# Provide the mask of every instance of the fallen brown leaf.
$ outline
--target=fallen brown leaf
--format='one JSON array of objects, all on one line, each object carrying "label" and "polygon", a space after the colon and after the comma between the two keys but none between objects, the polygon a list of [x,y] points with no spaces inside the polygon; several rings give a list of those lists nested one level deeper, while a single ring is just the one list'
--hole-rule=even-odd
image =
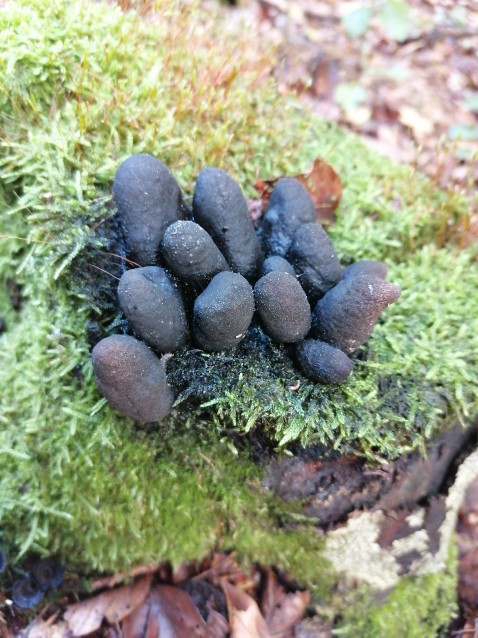
[{"label": "fallen brown leaf", "polygon": [[[313,201],[316,211],[317,221],[329,224],[333,223],[334,219],[334,212],[339,204],[342,194],[342,186],[340,178],[333,168],[328,163],[318,157],[307,172],[293,176],[306,187]],[[260,194],[263,210],[267,207],[273,187],[280,177],[276,178],[256,181],[255,188]]]},{"label": "fallen brown leaf", "polygon": [[[63,621],[57,622],[52,622],[53,618],[46,621],[40,618],[37,618],[26,628],[22,634],[23,638],[72,638],[73,634],[68,627],[67,623]],[[0,634],[3,638],[3,635],[0,628]],[[5,638],[10,635],[11,634],[5,634]]]},{"label": "fallen brown leaf", "polygon": [[104,592],[98,595],[75,604],[69,605],[64,615],[69,628],[74,636],[84,636],[99,629],[104,619],[113,624],[123,620],[144,602],[150,590],[152,577],[150,574],[139,579],[130,585]]},{"label": "fallen brown leaf", "polygon": [[101,578],[94,581],[91,585],[92,592],[101,589],[111,589],[127,579],[131,579],[146,575],[156,574],[162,566],[162,564],[155,563],[150,565],[140,566],[135,567],[128,571],[116,573],[112,576]]},{"label": "fallen brown leaf", "polygon": [[236,586],[232,585],[223,579],[221,584],[227,603],[229,619],[229,623],[231,628],[231,638],[272,638],[264,618],[261,613],[257,604],[250,596]]},{"label": "fallen brown leaf", "polygon": [[227,621],[222,614],[213,609],[211,610],[207,619],[207,625],[209,632],[210,638],[225,638],[229,635],[230,629],[229,625]]},{"label": "fallen brown leaf", "polygon": [[271,634],[275,638],[292,638],[294,625],[302,619],[307,605],[310,601],[310,594],[306,591],[298,591],[290,593],[286,593],[284,587],[280,584],[276,574],[271,568],[265,568],[265,585],[262,600],[262,609],[266,622]]},{"label": "fallen brown leaf", "polygon": [[187,593],[175,587],[167,585],[156,585],[151,591],[145,602],[126,618],[122,624],[122,638],[213,638],[207,626]]},{"label": "fallen brown leaf", "polygon": [[122,638],[158,638],[159,630],[157,622],[151,611],[149,603],[148,605],[149,597],[146,602],[134,610],[130,615],[126,617],[121,626]]},{"label": "fallen brown leaf", "polygon": [[205,561],[202,566],[203,570],[193,578],[197,580],[207,580],[212,584],[216,586],[220,586],[224,577],[234,584],[240,584],[242,589],[246,589],[250,584],[250,578],[238,564],[233,553],[226,554],[219,552],[215,552],[209,560]]}]

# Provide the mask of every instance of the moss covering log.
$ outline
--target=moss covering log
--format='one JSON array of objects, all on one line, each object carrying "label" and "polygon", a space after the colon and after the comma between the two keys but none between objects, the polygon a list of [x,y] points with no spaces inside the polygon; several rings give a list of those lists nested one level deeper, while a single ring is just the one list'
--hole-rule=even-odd
[{"label": "moss covering log", "polygon": [[[259,51],[252,61],[244,43],[234,45],[215,27],[206,31],[195,4],[158,4],[156,19],[147,20],[106,3],[21,1],[0,8],[0,140],[0,312],[7,329],[0,337],[0,530],[2,546],[19,559],[27,552],[56,553],[73,569],[112,571],[140,562],[168,559],[177,562],[203,555],[216,546],[236,549],[241,559],[275,563],[328,600],[340,576],[327,562],[324,538],[313,517],[304,517],[299,505],[264,489],[264,463],[271,450],[294,452],[308,447],[325,454],[354,454],[370,463],[391,461],[412,450],[419,450],[456,420],[464,424],[478,412],[478,316],[476,248],[459,245],[469,217],[469,202],[459,195],[442,192],[408,166],[395,166],[365,149],[359,140],[303,111],[294,99],[279,96],[272,82],[257,79],[265,65]],[[360,259],[384,260],[403,293],[356,356],[353,376],[340,387],[318,387],[299,374],[286,347],[273,345],[258,329],[242,341],[234,353],[205,353],[189,350],[176,354],[167,367],[169,380],[179,394],[173,414],[157,427],[142,428],[110,409],[95,387],[90,359],[91,345],[100,337],[120,331],[123,320],[112,293],[122,272],[122,244],[113,238],[115,221],[110,192],[116,167],[129,155],[143,152],[158,157],[172,170],[190,203],[196,177],[204,166],[223,166],[250,196],[256,172],[265,177],[298,174],[319,156],[331,163],[342,178],[345,193],[330,232],[343,266]],[[430,576],[433,591],[445,591],[439,617],[452,606],[454,585],[441,574]],[[426,624],[435,603],[430,595],[430,604],[416,622]],[[423,581],[411,579],[409,592],[420,591]],[[22,304],[12,304],[12,289],[20,291]]]}]

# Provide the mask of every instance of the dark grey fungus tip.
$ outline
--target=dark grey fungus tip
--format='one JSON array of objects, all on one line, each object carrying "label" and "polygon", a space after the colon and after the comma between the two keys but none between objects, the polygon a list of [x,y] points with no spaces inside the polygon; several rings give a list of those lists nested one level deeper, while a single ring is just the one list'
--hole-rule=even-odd
[{"label": "dark grey fungus tip", "polygon": [[307,223],[300,226],[294,235],[293,241],[287,254],[287,258],[293,266],[298,278],[313,306],[325,293],[336,285],[342,279],[342,269],[334,247],[332,241],[319,223]]},{"label": "dark grey fungus tip", "polygon": [[163,237],[160,253],[162,258],[173,274],[184,282],[190,284],[196,289],[205,287],[214,276],[220,272],[227,271],[229,267],[224,257],[206,230],[196,223],[191,221],[178,221],[168,227]]},{"label": "dark grey fungus tip", "polygon": [[305,337],[311,328],[311,311],[306,295],[297,279],[288,273],[276,271],[268,273],[257,282],[254,289],[255,304],[259,314],[264,331],[275,341],[286,343],[291,343],[299,341]]},{"label": "dark grey fungus tip", "polygon": [[148,154],[138,154],[130,157],[123,162],[116,171],[112,190],[118,213],[124,227],[127,245],[132,258],[142,266],[155,264],[159,244],[167,227],[185,216],[185,210],[179,185],[170,171],[162,162]]},{"label": "dark grey fungus tip", "polygon": [[174,352],[186,343],[188,336],[188,329],[185,309],[181,295],[174,283],[164,269],[156,266],[146,267],[128,270],[121,277],[118,287],[118,296],[122,310],[130,322],[137,336],[160,353]]},{"label": "dark grey fungus tip", "polygon": [[260,228],[260,232],[264,248],[267,255],[274,255],[285,256],[289,248],[296,230],[304,223],[315,222],[316,218],[316,211],[312,200],[306,188],[295,178],[285,177],[278,180],[274,187]]},{"label": "dark grey fungus tip", "polygon": [[125,415],[143,423],[158,421],[165,417],[170,411],[175,398],[167,381],[165,369],[162,361],[142,342],[132,337],[124,335],[112,335],[99,342],[92,351],[92,359],[94,372],[99,390],[112,406]]},{"label": "dark grey fungus tip", "polygon": [[343,352],[339,349],[321,341],[306,339],[297,346],[296,352],[297,362],[304,375],[315,382],[323,384],[334,384],[343,382],[348,378],[353,369],[354,365],[351,359]]},{"label": "dark grey fungus tip", "polygon": [[254,300],[253,289],[244,277],[238,273],[222,272],[215,276],[205,290],[197,298],[194,304],[193,319],[193,331],[196,342],[203,349],[209,351],[217,351],[234,347],[243,339],[252,319],[254,311]]},{"label": "dark grey fungus tip", "polygon": [[247,280],[252,280],[256,277],[264,258],[256,232],[248,213],[247,203],[240,187],[223,169],[209,167],[202,170],[198,175],[193,198],[193,210],[194,218],[210,235],[224,256],[231,269],[244,276]]},{"label": "dark grey fungus tip", "polygon": [[317,304],[314,310],[311,334],[314,337],[336,346],[348,354],[353,352],[369,338],[376,323],[383,310],[398,299],[401,293],[400,287],[374,276],[361,275],[345,278],[325,295]]},{"label": "dark grey fungus tip", "polygon": [[295,272],[293,266],[284,258],[277,255],[273,255],[266,258],[262,266],[261,271],[261,277],[273,272],[279,271],[280,272],[285,272],[295,277]]},{"label": "dark grey fungus tip", "polygon": [[385,279],[387,275],[388,269],[387,265],[383,262],[372,260],[360,260],[353,263],[344,269],[343,274],[343,278],[347,278],[355,276],[365,275]]}]

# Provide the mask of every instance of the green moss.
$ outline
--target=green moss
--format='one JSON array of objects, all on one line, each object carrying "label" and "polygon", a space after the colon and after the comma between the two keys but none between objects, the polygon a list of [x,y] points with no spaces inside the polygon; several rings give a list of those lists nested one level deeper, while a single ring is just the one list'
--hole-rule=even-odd
[{"label": "green moss", "polygon": [[342,626],[334,631],[334,635],[343,636],[354,636],[354,638],[381,638],[386,635],[392,638],[401,638],[405,636],[412,638],[434,638],[448,635],[447,628],[457,612],[457,544],[452,543],[446,572],[419,577],[404,576],[383,605],[374,607],[371,596],[363,592],[356,593],[355,600],[350,599],[344,610],[344,617]]},{"label": "green moss", "polygon": [[[396,167],[366,150],[359,140],[304,113],[294,101],[278,95],[272,83],[257,80],[244,46],[233,46],[217,29],[205,30],[197,6],[163,2],[159,19],[144,21],[132,11],[125,15],[109,3],[23,1],[0,10],[0,184],[0,313],[7,317],[8,330],[0,339],[0,513],[3,541],[15,551],[59,552],[71,564],[83,564],[89,569],[114,569],[157,558],[180,560],[203,554],[217,545],[236,547],[245,561],[259,558],[282,565],[318,588],[325,587],[320,570],[306,556],[320,551],[321,543],[313,529],[277,526],[280,509],[260,487],[260,469],[252,463],[247,445],[233,445],[247,431],[277,443],[319,441],[337,450],[389,459],[422,444],[449,420],[474,414],[478,405],[478,309],[475,254],[444,241],[444,227],[455,237],[467,223],[467,201],[438,191],[407,167]],[[175,414],[148,435],[114,412],[101,399],[92,378],[86,323],[101,307],[79,270],[93,274],[96,251],[103,243],[100,232],[109,213],[110,188],[117,164],[129,154],[145,150],[169,164],[190,196],[195,176],[204,165],[225,166],[251,195],[256,172],[264,176],[298,173],[319,155],[332,163],[343,179],[345,191],[332,234],[345,263],[361,257],[384,258],[404,292],[359,355],[352,380],[339,388],[318,388],[303,379],[298,393],[288,389],[299,376],[286,350],[250,340],[242,346],[244,359],[228,353],[192,361],[200,382],[182,391]],[[10,306],[6,279],[22,283],[25,302],[18,314]],[[172,360],[171,373],[181,387],[181,363],[194,355],[186,352]]]}]

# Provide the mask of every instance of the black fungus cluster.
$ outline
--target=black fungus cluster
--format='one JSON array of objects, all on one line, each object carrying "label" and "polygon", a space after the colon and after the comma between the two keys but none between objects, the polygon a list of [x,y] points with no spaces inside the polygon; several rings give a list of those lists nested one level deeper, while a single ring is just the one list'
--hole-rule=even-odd
[{"label": "black fungus cluster", "polygon": [[368,339],[381,312],[399,297],[401,288],[385,280],[387,269],[383,262],[359,261],[343,269],[330,238],[316,219],[315,207],[305,187],[293,178],[280,178],[273,188],[267,209],[256,229],[252,223],[245,198],[238,184],[221,168],[205,168],[198,174],[191,212],[185,206],[179,186],[170,171],[162,162],[147,154],[139,154],[129,158],[120,165],[114,178],[113,193],[131,259],[140,266],[125,271],[118,285],[119,303],[136,336],[114,335],[101,340],[92,351],[93,366],[99,389],[113,407],[128,416],[143,422],[158,421],[170,412],[174,399],[165,371],[165,359],[156,355],[172,353],[189,344],[209,352],[233,348],[243,339],[256,315],[265,334],[277,343],[294,344],[297,365],[304,375],[318,383],[340,383],[348,377],[354,367],[349,355]]},{"label": "black fungus cluster", "polygon": [[[62,584],[64,577],[64,570],[59,560],[55,557],[47,557],[34,563],[26,574],[15,579],[12,584],[11,589],[11,599],[16,606],[22,609],[28,609],[37,606],[48,592],[58,588]],[[6,569],[7,563],[6,555],[0,550],[0,573]]]}]

